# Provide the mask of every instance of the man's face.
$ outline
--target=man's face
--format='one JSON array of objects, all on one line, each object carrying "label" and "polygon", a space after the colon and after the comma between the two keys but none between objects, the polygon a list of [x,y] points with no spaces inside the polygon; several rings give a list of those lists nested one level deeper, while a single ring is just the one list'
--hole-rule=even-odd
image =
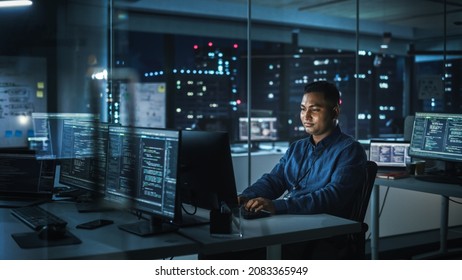
[{"label": "man's face", "polygon": [[338,117],[339,111],[338,106],[333,106],[328,104],[324,98],[324,94],[317,92],[310,92],[304,94],[301,103],[301,107],[300,116],[301,120],[306,132],[312,135],[316,143],[320,141],[325,137],[330,134],[336,125],[336,118]]}]

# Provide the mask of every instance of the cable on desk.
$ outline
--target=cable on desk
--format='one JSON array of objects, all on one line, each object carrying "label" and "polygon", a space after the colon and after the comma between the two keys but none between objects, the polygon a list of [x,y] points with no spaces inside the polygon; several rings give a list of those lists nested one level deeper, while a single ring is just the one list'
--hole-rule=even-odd
[{"label": "cable on desk", "polygon": [[[387,197],[390,187],[387,187],[384,197],[382,205],[380,211],[379,209],[379,214],[378,216],[380,220],[380,218],[384,208]],[[369,232],[369,234],[366,239],[367,240],[369,240],[371,236],[371,232]]]},{"label": "cable on desk", "polygon": [[188,212],[184,206],[184,204],[181,204],[181,207],[184,212],[189,215],[195,215],[197,211],[197,208],[199,207],[195,206],[194,207],[194,211],[192,212]]},{"label": "cable on desk", "polygon": [[143,213],[141,211],[135,210],[132,212],[138,219],[139,220],[141,220],[143,217]]}]

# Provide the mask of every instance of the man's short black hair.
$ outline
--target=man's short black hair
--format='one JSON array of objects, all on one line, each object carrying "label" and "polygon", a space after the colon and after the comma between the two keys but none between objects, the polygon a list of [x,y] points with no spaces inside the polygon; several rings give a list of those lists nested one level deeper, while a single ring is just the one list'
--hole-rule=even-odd
[{"label": "man's short black hair", "polygon": [[317,81],[308,84],[305,86],[304,93],[317,92],[322,93],[328,104],[332,105],[332,107],[339,105],[340,99],[340,95],[339,91],[336,86],[332,83],[325,81]]}]

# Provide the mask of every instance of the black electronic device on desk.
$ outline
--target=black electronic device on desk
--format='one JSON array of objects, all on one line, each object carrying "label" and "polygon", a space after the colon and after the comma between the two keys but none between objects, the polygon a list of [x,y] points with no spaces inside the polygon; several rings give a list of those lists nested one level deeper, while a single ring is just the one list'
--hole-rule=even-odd
[{"label": "black electronic device on desk", "polygon": [[183,211],[179,220],[180,226],[187,226],[198,225],[211,222],[209,220],[195,215],[197,208],[210,210],[219,208],[219,202],[224,203],[231,208],[237,207],[237,193],[230,147],[229,136],[227,132],[209,131],[197,131],[183,130],[181,134],[180,157],[179,183],[178,187],[179,191],[179,198],[182,204]]},{"label": "black electronic device on desk", "polygon": [[114,222],[113,220],[103,219],[98,219],[82,223],[77,225],[76,228],[82,229],[86,229],[90,230],[109,225],[113,224]]},{"label": "black electronic device on desk", "polygon": [[42,229],[47,226],[53,225],[54,228],[59,228],[57,227],[66,228],[67,222],[61,218],[48,211],[44,209],[39,206],[29,206],[25,207],[15,208],[11,210],[11,213],[28,226],[32,228],[33,230],[38,231]]},{"label": "black electronic device on desk", "polygon": [[411,157],[433,162],[435,166],[435,170],[431,170],[427,164],[425,174],[416,175],[415,179],[440,183],[455,184],[462,184],[462,136],[460,132],[462,125],[462,114],[434,113],[429,113],[417,112],[415,116],[413,130],[411,140],[409,153]]},{"label": "black electronic device on desk", "polygon": [[250,220],[252,219],[256,219],[268,217],[272,215],[271,212],[268,211],[263,209],[258,211],[248,210],[244,208],[246,207],[241,207],[241,214],[242,218]]},{"label": "black electronic device on desk", "polygon": [[49,224],[44,226],[39,229],[38,234],[39,238],[45,240],[58,240],[64,238],[66,235],[67,231],[66,227],[59,224]]},{"label": "black electronic device on desk", "polygon": [[20,247],[25,249],[45,247],[78,244],[82,242],[79,239],[67,230],[67,222],[63,219],[44,209],[38,206],[29,206],[27,207],[15,208],[11,210],[11,213],[28,226],[32,228],[35,232],[16,233],[11,235],[13,238]]}]

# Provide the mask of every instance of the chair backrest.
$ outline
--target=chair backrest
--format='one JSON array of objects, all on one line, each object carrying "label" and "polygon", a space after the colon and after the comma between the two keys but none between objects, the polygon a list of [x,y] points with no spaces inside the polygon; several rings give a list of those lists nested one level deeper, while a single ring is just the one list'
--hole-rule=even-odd
[{"label": "chair backrest", "polygon": [[340,258],[349,259],[365,259],[365,234],[368,229],[368,225],[364,221],[365,216],[374,184],[378,168],[377,164],[373,161],[367,161],[365,179],[364,183],[362,187],[359,191],[355,200],[350,218],[350,219],[361,223],[361,232],[347,235],[347,243],[346,243],[344,255],[338,257]]},{"label": "chair backrest", "polygon": [[360,222],[364,221],[365,216],[374,184],[378,168],[377,164],[373,161],[367,161],[366,170],[366,178],[362,187],[360,190],[356,199],[350,219]]}]

